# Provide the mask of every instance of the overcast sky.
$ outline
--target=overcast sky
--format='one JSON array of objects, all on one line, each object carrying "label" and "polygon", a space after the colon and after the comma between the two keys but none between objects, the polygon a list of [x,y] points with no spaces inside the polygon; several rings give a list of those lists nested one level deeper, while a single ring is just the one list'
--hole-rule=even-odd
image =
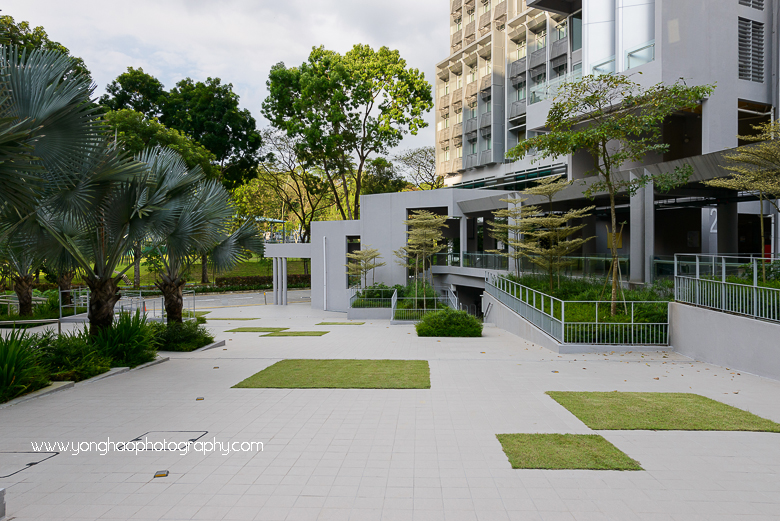
[{"label": "overcast sky", "polygon": [[[31,25],[44,27],[50,38],[61,43],[86,61],[101,94],[107,84],[130,66],[138,67],[158,78],[168,89],[185,76],[200,80],[215,76],[233,84],[243,108],[248,108],[261,126],[266,126],[259,111],[266,92],[265,84],[271,65],[281,62],[294,67],[305,61],[312,47],[322,45],[343,54],[357,43],[399,50],[409,66],[422,70],[430,84],[434,83],[435,64],[448,56],[449,43],[448,0],[221,0],[135,0],[131,1],[99,0],[5,0],[2,5],[2,14],[13,16],[16,22],[29,21]],[[432,110],[426,118],[430,125],[414,136],[408,136],[400,146],[404,148],[434,144],[434,119]]]}]

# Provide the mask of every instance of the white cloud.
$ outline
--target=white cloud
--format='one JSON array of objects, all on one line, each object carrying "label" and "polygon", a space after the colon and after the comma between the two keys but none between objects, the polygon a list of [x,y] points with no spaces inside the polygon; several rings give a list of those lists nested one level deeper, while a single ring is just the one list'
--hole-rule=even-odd
[{"label": "white cloud", "polygon": [[[5,0],[2,13],[45,28],[51,38],[65,45],[75,55],[82,57],[91,71],[101,94],[106,85],[129,66],[142,67],[169,88],[186,75],[200,81],[211,75],[233,84],[243,107],[248,108],[263,126],[260,106],[266,94],[265,82],[271,66],[281,61],[290,66],[305,62],[312,47],[321,45],[342,53],[359,43],[398,49],[410,66],[422,70],[429,82],[433,83],[435,64],[448,55],[448,1],[390,0],[290,0],[283,2],[240,0],[136,0],[129,2],[86,0]],[[428,115],[429,126],[416,137],[406,137],[401,148],[434,144],[433,115]]]}]

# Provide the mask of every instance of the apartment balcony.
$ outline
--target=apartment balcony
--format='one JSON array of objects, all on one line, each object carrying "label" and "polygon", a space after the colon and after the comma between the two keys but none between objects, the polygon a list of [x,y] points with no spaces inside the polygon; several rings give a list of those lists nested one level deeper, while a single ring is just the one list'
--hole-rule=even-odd
[{"label": "apartment balcony", "polygon": [[467,11],[475,8],[475,0],[464,0],[463,4],[463,8]]},{"label": "apartment balcony", "polygon": [[451,44],[452,52],[458,52],[462,47],[462,41],[463,39],[462,34],[462,30],[458,30],[458,31],[451,35]]},{"label": "apartment balcony", "polygon": [[457,113],[462,110],[462,99],[463,89],[459,88],[453,92],[452,97],[452,104],[453,110]]},{"label": "apartment balcony", "polygon": [[475,116],[475,118],[471,118],[466,120],[465,125],[465,132],[468,133],[472,132],[476,132],[476,131],[478,127],[478,120]]},{"label": "apartment balcony", "polygon": [[552,43],[550,55],[550,59],[554,58],[567,55],[568,51],[568,38],[562,38]]},{"label": "apartment balcony", "polygon": [[513,119],[523,115],[526,113],[526,100],[520,100],[519,101],[515,101],[510,105],[509,116],[509,120]]},{"label": "apartment balcony", "polygon": [[465,157],[464,165],[464,169],[474,168],[478,166],[478,154],[470,154],[466,156]]},{"label": "apartment balcony", "polygon": [[451,129],[447,128],[448,129],[443,129],[439,131],[437,136],[439,143],[443,146],[444,146],[449,143],[448,142],[450,138],[451,133]]},{"label": "apartment balcony", "polygon": [[453,0],[451,4],[451,13],[455,14],[456,13],[462,10],[462,0]]},{"label": "apartment balcony", "polygon": [[472,21],[465,25],[464,36],[467,40],[470,36],[472,38],[472,42],[475,36],[476,22]]},{"label": "apartment balcony", "polygon": [[525,80],[526,70],[526,58],[524,57],[515,61],[510,64],[509,73],[509,77],[513,84],[516,85]]},{"label": "apartment balcony", "polygon": [[[457,123],[453,128],[452,133],[452,137],[455,142],[456,146],[462,143],[463,125],[462,123]],[[460,139],[460,142],[457,141]]]},{"label": "apartment balcony", "polygon": [[494,14],[494,19],[496,23],[497,27],[506,23],[507,17],[507,0],[504,0],[495,7]]},{"label": "apartment balcony", "polygon": [[439,109],[443,112],[445,112],[444,109],[448,109],[450,105],[450,95],[448,94],[444,94],[446,95],[441,96],[439,100]]},{"label": "apartment balcony", "polygon": [[480,16],[479,23],[480,36],[484,35],[490,31],[491,18],[491,14],[488,10],[488,12],[484,13]]},{"label": "apartment balcony", "polygon": [[452,162],[451,171],[452,173],[456,173],[462,170],[463,170],[463,164],[462,158],[455,158]]},{"label": "apartment balcony", "polygon": [[477,80],[467,84],[466,91],[466,103],[470,103],[476,100],[476,97],[478,88],[478,84]]},{"label": "apartment balcony", "polygon": [[535,68],[546,63],[547,59],[546,54],[546,47],[534,51],[529,58],[529,68]]},{"label": "apartment balcony", "polygon": [[481,130],[482,129],[486,127],[490,127],[492,120],[492,112],[486,112],[480,116],[479,126]]},{"label": "apartment balcony", "polygon": [[480,152],[479,157],[479,165],[482,166],[494,163],[493,158],[493,150],[485,150]]},{"label": "apartment balcony", "polygon": [[481,78],[480,83],[480,93],[483,100],[488,100],[491,96],[492,76],[493,75],[489,74]]}]

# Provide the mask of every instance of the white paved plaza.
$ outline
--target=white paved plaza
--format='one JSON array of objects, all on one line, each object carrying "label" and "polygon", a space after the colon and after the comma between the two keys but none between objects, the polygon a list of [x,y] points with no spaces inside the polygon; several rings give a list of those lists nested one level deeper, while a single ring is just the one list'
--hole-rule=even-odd
[{"label": "white paved plaza", "polygon": [[[672,353],[558,355],[495,328],[486,328],[482,339],[418,339],[412,327],[377,321],[360,326],[314,326],[322,320],[346,321],[345,315],[311,310],[307,303],[283,306],[216,307],[208,317],[259,318],[253,321],[210,321],[208,325],[227,346],[203,352],[171,355],[170,361],[0,409],[0,476],[9,469],[21,471],[0,480],[5,493],[9,520],[70,520],[122,519],[155,520],[481,520],[693,520],[776,519],[780,517],[780,433],[602,431],[598,432],[644,467],[644,472],[513,470],[494,435],[502,432],[588,433],[592,431],[544,393],[550,390],[695,392],[780,422],[780,382],[694,361]],[[234,384],[284,358],[428,359],[431,372],[430,390],[323,390],[231,389]],[[177,452],[59,454],[28,468],[25,464],[43,459],[44,455],[10,453],[31,451],[31,442],[124,442],[148,433],[151,440],[263,442],[263,451],[182,455]],[[228,329],[247,326],[288,327],[294,330],[329,330],[324,337],[260,338],[259,333],[224,333]],[[168,477],[154,478],[158,470],[169,470]]]}]

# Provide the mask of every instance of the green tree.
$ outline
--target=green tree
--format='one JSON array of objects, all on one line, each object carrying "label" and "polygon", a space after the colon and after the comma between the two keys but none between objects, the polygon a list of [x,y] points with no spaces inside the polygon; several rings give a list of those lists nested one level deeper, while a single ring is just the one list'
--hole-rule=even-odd
[{"label": "green tree", "polygon": [[54,51],[65,55],[71,58],[69,69],[64,72],[67,77],[83,76],[91,79],[90,72],[81,58],[72,56],[68,48],[58,42],[51,40],[43,27],[39,26],[32,28],[27,20],[16,24],[12,16],[0,16],[0,36],[6,46],[5,53],[16,52],[18,59],[23,52],[29,53],[34,50]]},{"label": "green tree", "polygon": [[[546,122],[546,132],[521,142],[506,155],[511,159],[519,159],[532,150],[538,151],[535,160],[568,155],[583,151],[589,154],[593,165],[587,173],[599,177],[584,193],[590,198],[600,192],[606,192],[609,198],[611,222],[610,230],[614,237],[618,234],[615,199],[619,192],[626,191],[632,195],[641,187],[652,182],[661,192],[686,182],[692,172],[691,166],[654,176],[644,175],[633,178],[621,174],[621,169],[627,164],[641,162],[648,153],[663,153],[670,147],[662,141],[661,126],[665,118],[680,110],[693,108],[712,93],[714,86],[687,86],[680,80],[670,85],[658,84],[646,89],[623,74],[585,75],[580,81],[563,84],[552,103]],[[612,241],[610,247],[612,258],[611,314],[617,314],[618,266],[617,241]]]},{"label": "green tree", "polygon": [[182,131],[201,144],[215,155],[220,181],[228,188],[233,188],[243,182],[256,176],[256,170],[261,158],[262,138],[256,127],[256,122],[248,110],[239,108],[239,96],[233,92],[232,84],[222,84],[220,78],[209,78],[204,82],[196,82],[189,78],[178,82],[174,88],[168,93],[162,106],[162,116],[159,120],[167,126]]},{"label": "green tree", "polygon": [[[373,154],[384,154],[397,145],[406,133],[416,134],[419,129],[427,126],[423,115],[433,107],[431,87],[419,70],[407,67],[399,52],[383,47],[376,51],[367,45],[356,45],[343,56],[320,47],[313,49],[307,61],[298,67],[288,68],[281,62],[272,68],[267,83],[269,94],[263,104],[263,113],[273,126],[295,138],[301,157],[320,168],[327,179],[342,219],[359,219],[363,177],[367,162]],[[353,157],[356,164],[354,171],[354,188],[350,194],[348,178]]]},{"label": "green tree", "polygon": [[435,147],[431,146],[426,146],[403,151],[394,157],[394,161],[399,165],[401,169],[419,190],[430,190],[440,188],[444,186],[444,178],[436,173],[436,162]]},{"label": "green tree", "polygon": [[[363,281],[363,288],[368,287],[367,282],[367,275],[378,267],[386,266],[386,262],[378,262],[382,257],[378,249],[367,247],[347,254],[348,263],[346,265],[348,275]],[[374,283],[373,274],[372,275],[372,284]]]},{"label": "green tree", "polygon": [[127,71],[121,74],[106,87],[106,93],[100,99],[100,104],[113,111],[119,111],[123,109],[128,109],[139,112],[149,119],[156,118],[160,116],[167,97],[167,93],[162,83],[154,77],[144,72],[142,68],[135,69],[129,66]]},{"label": "green tree", "polygon": [[370,161],[367,166],[362,185],[363,195],[400,192],[408,188],[409,184],[404,178],[398,175],[392,164],[382,157],[378,157]]},{"label": "green tree", "polygon": [[489,250],[513,260],[514,260],[515,272],[518,279],[521,274],[521,259],[527,255],[523,235],[531,227],[526,219],[537,212],[537,207],[521,205],[527,199],[515,198],[499,199],[507,204],[507,208],[493,211],[495,221],[488,221],[489,235],[506,246],[506,251],[500,250]]},{"label": "green tree", "polygon": [[426,281],[426,272],[432,264],[432,256],[444,250],[447,246],[443,236],[442,229],[448,227],[445,223],[449,216],[436,214],[426,210],[415,210],[404,223],[407,227],[407,245],[394,252],[400,264],[413,270],[416,281],[421,272]]},{"label": "green tree", "polygon": [[[766,244],[764,220],[764,201],[768,201],[779,212],[778,200],[780,196],[780,142],[778,138],[780,134],[780,122],[775,121],[752,126],[757,131],[755,135],[747,136],[738,136],[740,140],[753,143],[739,147],[734,151],[724,156],[730,165],[724,168],[732,173],[729,177],[714,179],[702,182],[708,186],[758,194],[759,199],[760,219],[760,231],[762,248]],[[766,281],[766,266],[762,261],[762,281]]]}]

